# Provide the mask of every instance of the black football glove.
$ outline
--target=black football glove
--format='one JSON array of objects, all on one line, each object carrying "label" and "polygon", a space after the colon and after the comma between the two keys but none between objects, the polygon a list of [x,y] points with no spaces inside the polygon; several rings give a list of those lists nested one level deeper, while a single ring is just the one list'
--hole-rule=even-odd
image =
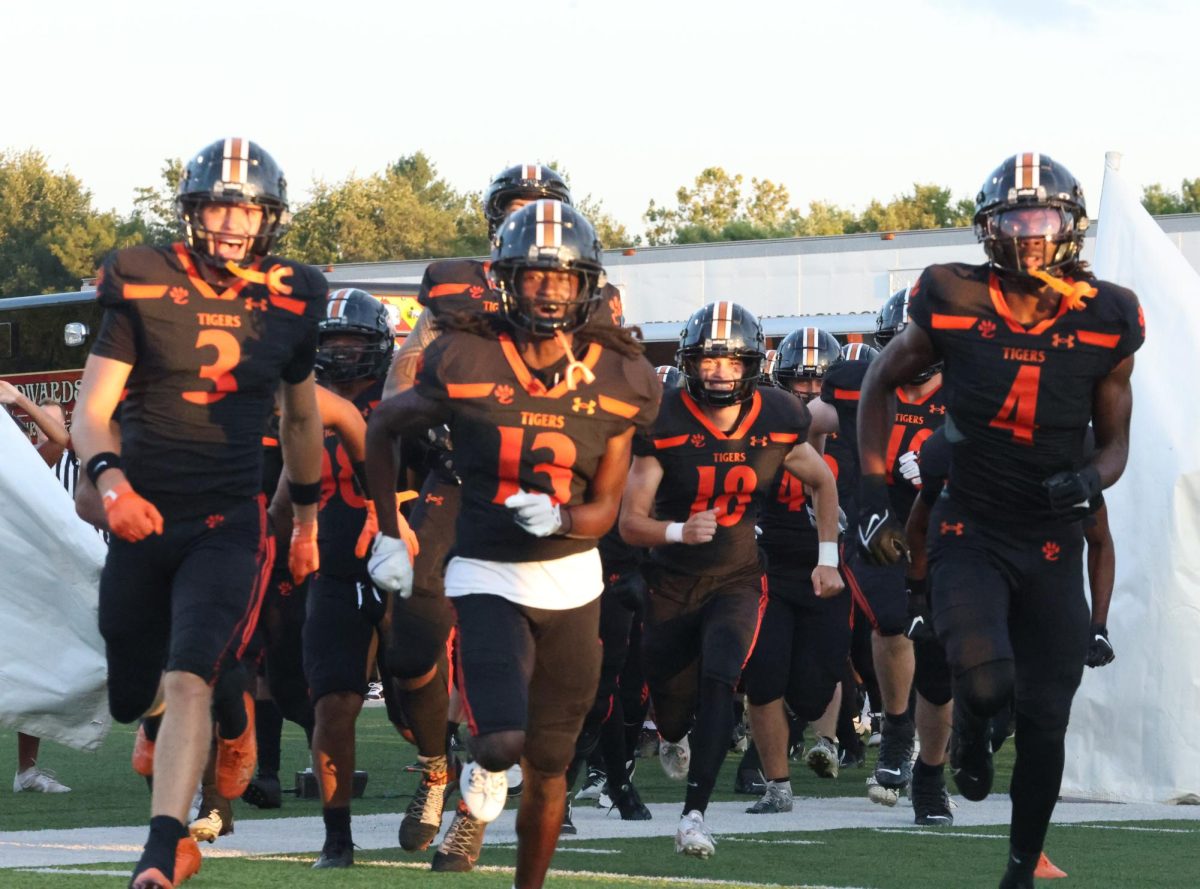
[{"label": "black football glove", "polygon": [[1106,626],[1102,624],[1093,624],[1090,631],[1091,638],[1087,651],[1085,663],[1090,668],[1102,667],[1112,662],[1115,658],[1115,652],[1108,638]]},{"label": "black football glove", "polygon": [[857,535],[860,550],[871,563],[882,566],[896,563],[902,558],[909,559],[909,549],[903,526],[893,514],[886,483],[882,475],[863,476],[860,488],[860,505]]},{"label": "black football glove", "polygon": [[908,621],[905,635],[914,642],[936,642],[929,600],[929,583],[927,578],[918,579],[909,577],[906,581],[907,593],[907,613]]},{"label": "black football glove", "polygon": [[1098,472],[1094,467],[1088,466],[1077,472],[1069,471],[1060,472],[1044,480],[1042,485],[1046,492],[1050,507],[1055,514],[1062,517],[1078,518],[1086,515],[1090,507],[1090,502],[1103,490]]}]

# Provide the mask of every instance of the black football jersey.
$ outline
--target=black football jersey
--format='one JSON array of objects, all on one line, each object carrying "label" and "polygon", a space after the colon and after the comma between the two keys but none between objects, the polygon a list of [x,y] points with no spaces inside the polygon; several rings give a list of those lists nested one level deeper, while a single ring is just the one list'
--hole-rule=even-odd
[{"label": "black football jersey", "polygon": [[1138,300],[1131,291],[1108,282],[1090,279],[1097,292],[1074,311],[1064,297],[1057,314],[1027,329],[1014,318],[1003,297],[999,280],[987,265],[946,264],[927,267],[910,292],[909,318],[928,334],[945,367],[947,437],[953,447],[949,494],[971,511],[994,521],[1023,525],[1055,522],[1041,482],[1060,471],[1076,469],[1083,461],[1084,438],[1092,415],[1094,385],[1144,342],[1144,324]]},{"label": "black football jersey", "polygon": [[598,548],[606,583],[615,583],[621,578],[639,570],[646,553],[644,548],[631,546],[622,539],[615,523],[613,528],[599,539]]},{"label": "black football jersey", "polygon": [[719,507],[717,532],[710,542],[698,545],[668,544],[651,549],[651,560],[676,572],[691,575],[723,575],[753,568],[759,561],[754,529],[767,498],[775,495],[774,484],[785,457],[795,445],[805,440],[812,420],[806,406],[796,397],[779,389],[761,387],[745,405],[735,429],[726,433],[716,428],[683,388],[664,391],[659,417],[652,429],[635,437],[634,451],[637,456],[654,456],[665,471],[655,497],[655,516],[662,521],[683,522],[692,514]]},{"label": "black football jersey", "polygon": [[471,259],[447,259],[430,263],[426,268],[417,297],[419,304],[436,318],[452,312],[479,312],[494,313],[500,310],[499,298],[490,275],[490,262],[482,262]]},{"label": "black football jersey", "polygon": [[272,499],[283,471],[283,457],[280,442],[280,414],[273,408],[268,414],[262,435],[263,455],[262,490],[269,504]]},{"label": "black football jersey", "polygon": [[[910,451],[920,454],[923,444],[944,421],[946,416],[945,385],[933,389],[920,398],[909,400],[901,387],[895,390],[895,413],[887,444],[886,459],[886,480],[894,513],[902,519],[908,515],[918,490],[900,473],[900,458]],[[821,399],[836,406],[839,418],[839,450],[848,443],[854,442],[855,458],[853,483],[857,486],[859,474],[857,458],[857,412],[862,384],[870,363],[855,361],[840,364],[831,370],[823,384]],[[853,497],[853,492],[848,492],[847,498]],[[845,473],[839,473],[840,481]]]},{"label": "black football jersey", "polygon": [[[366,517],[366,498],[354,476],[352,463],[338,434],[327,427],[324,432],[324,443],[318,521],[318,542],[321,574],[347,579],[361,578],[366,572],[366,559],[356,558],[354,551]],[[352,401],[366,419],[381,400],[383,381],[379,380],[355,397]]]},{"label": "black football jersey", "polygon": [[321,273],[311,267],[268,255],[245,273],[263,279],[259,284],[240,277],[221,292],[200,276],[191,253],[180,243],[167,248],[137,247],[115,251],[104,260],[97,283],[97,297],[105,312],[92,353],[133,365],[121,414],[123,465],[133,487],[161,510],[179,515],[217,511],[240,499],[256,496],[262,488],[263,430],[280,382],[300,383],[313,371],[317,323],[324,314],[327,286]]},{"label": "black football jersey", "polygon": [[595,548],[596,540],[556,536],[536,538],[516,524],[504,500],[521,491],[546,493],[558,504],[582,504],[610,438],[623,434],[630,426],[645,427],[655,420],[661,388],[652,368],[643,357],[628,358],[594,343],[578,349],[578,359],[592,370],[595,378],[590,384],[578,378],[573,390],[562,377],[567,361],[534,372],[523,362],[517,345],[505,334],[495,340],[460,331],[448,331],[427,347],[417,379],[417,392],[450,408],[455,468],[463,481],[463,496],[453,555],[502,562],[546,561]]},{"label": "black football jersey", "polygon": [[822,380],[820,399],[834,407],[838,414],[839,432],[826,436],[825,451],[835,461],[839,496],[839,501],[849,517],[853,518],[853,514],[849,508],[857,494],[860,472],[857,443],[857,430],[856,421],[862,381],[869,365],[867,361],[842,361],[829,368]]}]

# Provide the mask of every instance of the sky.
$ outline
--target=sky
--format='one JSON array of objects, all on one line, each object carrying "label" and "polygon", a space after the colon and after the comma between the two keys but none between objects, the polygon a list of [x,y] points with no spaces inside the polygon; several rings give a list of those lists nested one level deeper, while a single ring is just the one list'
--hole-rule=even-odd
[{"label": "sky", "polygon": [[1200,77],[1185,41],[1200,31],[1200,6],[1172,0],[1009,0],[1000,4],[918,0],[901,3],[631,0],[379,2],[283,2],[203,3],[52,0],[6,7],[0,74],[0,150],[36,149],[84,181],[99,208],[128,212],[136,186],[156,185],[165,157],[182,157],[225,135],[248,136],[271,152],[287,173],[294,205],[314,182],[374,173],[401,156],[423,150],[451,184],[464,191],[482,189],[497,170],[514,163],[555,160],[568,169],[576,196],[590,194],[636,234],[650,199],[673,206],[675,191],[708,166],[784,184],[799,208],[817,199],[855,208],[909,191],[916,182],[948,186],[956,197],[973,197],[990,170],[1017,151],[1040,151],[1063,163],[1079,178],[1096,217],[1106,151],[1121,151],[1128,181],[1177,189],[1182,179],[1200,176],[1200,116],[1194,112]]}]

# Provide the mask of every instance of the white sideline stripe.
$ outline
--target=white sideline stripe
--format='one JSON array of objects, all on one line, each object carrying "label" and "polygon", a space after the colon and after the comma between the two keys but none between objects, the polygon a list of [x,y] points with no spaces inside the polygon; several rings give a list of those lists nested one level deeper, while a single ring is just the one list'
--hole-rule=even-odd
[{"label": "white sideline stripe", "polygon": [[[621,854],[622,850],[612,849],[602,849],[578,847],[560,844],[556,848],[556,854],[559,852],[566,852],[588,854],[606,855]],[[516,844],[500,844],[488,846],[489,849],[515,850],[518,848]]]},{"label": "white sideline stripe", "polygon": [[1099,830],[1107,830],[1137,832],[1162,833],[1171,834],[1187,834],[1191,835],[1200,834],[1200,831],[1193,830],[1162,828],[1153,828],[1133,826],[1102,825],[1096,824],[1066,824],[1060,826],[1092,829]]},{"label": "white sideline stripe", "polygon": [[986,839],[1008,839],[1007,834],[988,834],[946,831],[936,828],[910,829],[888,828],[874,828],[872,832],[888,834],[901,834],[918,835],[930,837],[952,837]]},{"label": "white sideline stripe", "polygon": [[[741,880],[729,880],[693,877],[689,876],[664,877],[605,872],[597,872],[551,868],[547,875],[588,878],[626,884],[655,886],[688,885],[751,887],[758,889],[867,889],[859,886],[816,884],[794,884],[764,883]],[[355,866],[428,870],[428,865],[423,862],[363,861],[356,859]],[[312,860],[312,856],[256,856],[248,860],[267,861],[307,862]],[[477,865],[472,872],[515,874],[515,867],[488,865]]]},{"label": "white sideline stripe", "polygon": [[796,840],[790,839],[782,840],[753,838],[749,837],[727,836],[716,835],[718,840],[723,843],[734,842],[773,845],[825,845],[825,841],[807,840]]}]

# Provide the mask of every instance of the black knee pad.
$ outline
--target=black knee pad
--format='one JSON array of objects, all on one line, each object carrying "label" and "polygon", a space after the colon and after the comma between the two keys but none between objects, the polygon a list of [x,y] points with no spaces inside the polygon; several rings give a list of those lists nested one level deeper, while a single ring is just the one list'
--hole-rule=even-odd
[{"label": "black knee pad", "polygon": [[[500,741],[494,737],[486,736],[472,740],[471,748],[477,762],[484,768],[490,771],[502,771],[520,762],[521,758],[529,755],[528,744],[517,738],[510,741]],[[570,760],[570,754],[568,754],[567,765]]]},{"label": "black knee pad", "polygon": [[312,704],[309,698],[307,685],[302,675],[293,675],[289,674],[277,675],[282,671],[273,671],[268,667],[268,684],[272,698],[285,718],[300,726],[311,726],[313,722]]},{"label": "black knee pad", "polygon": [[915,665],[914,686],[919,694],[928,702],[937,706],[944,705],[952,699],[951,675],[943,647],[937,641],[914,641]]},{"label": "black knee pad", "polygon": [[145,714],[154,702],[158,686],[157,676],[153,683],[144,682],[139,684],[123,683],[114,683],[110,674],[108,688],[109,708],[114,720],[123,724],[133,723]]},{"label": "black knee pad", "polygon": [[798,689],[790,690],[784,697],[786,703],[798,719],[804,722],[813,722],[822,716],[832,699],[838,679],[834,676],[831,680],[809,683]]},{"label": "black knee pad", "polygon": [[415,596],[407,600],[396,600],[385,664],[392,675],[402,681],[418,678],[428,673],[445,653],[447,640],[454,621],[452,608],[444,598],[435,601],[429,596]]},{"label": "black knee pad", "polygon": [[998,712],[1011,701],[1015,686],[1015,673],[1014,662],[1008,659],[990,661],[962,671],[953,680],[955,704],[965,707],[967,712],[978,718],[989,718]]}]

